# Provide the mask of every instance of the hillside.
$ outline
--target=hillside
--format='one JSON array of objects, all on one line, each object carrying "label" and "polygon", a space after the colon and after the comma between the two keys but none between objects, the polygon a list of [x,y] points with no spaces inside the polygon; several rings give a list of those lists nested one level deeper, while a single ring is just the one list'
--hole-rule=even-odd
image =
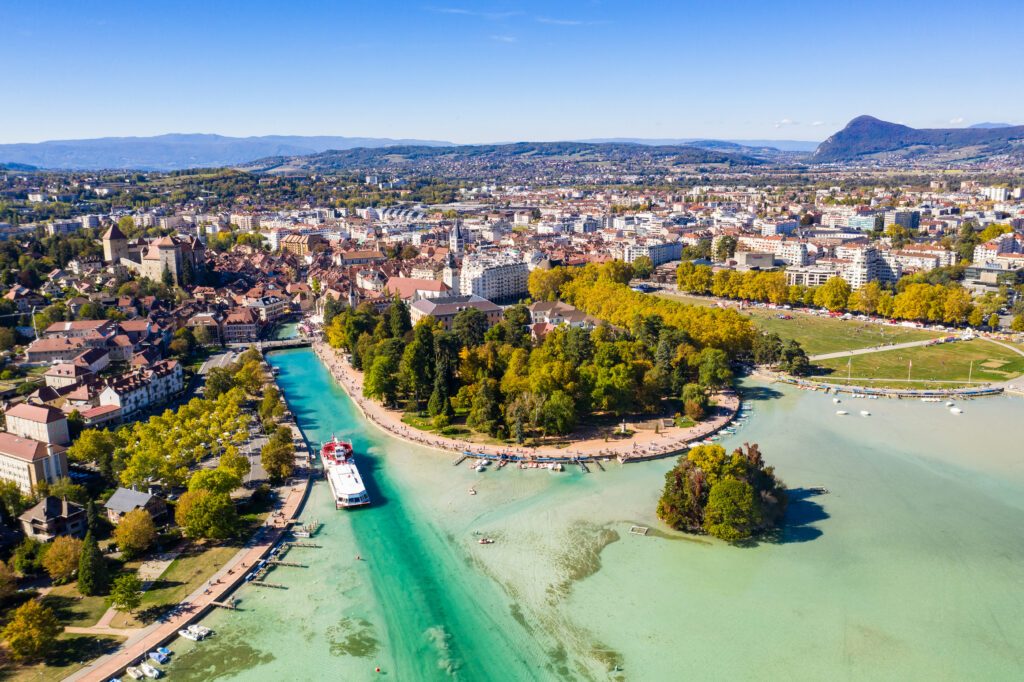
[{"label": "hillside", "polygon": [[809,159],[813,163],[827,163],[861,161],[895,161],[904,160],[921,162],[945,163],[979,161],[1002,155],[1018,157],[1024,154],[1024,126],[1000,127],[979,127],[948,129],[917,129],[867,116],[860,116],[849,122],[845,128],[825,140]]},{"label": "hillside", "polygon": [[763,164],[762,160],[750,155],[704,149],[691,146],[659,146],[619,143],[599,144],[575,142],[524,142],[498,145],[468,145],[443,147],[405,146],[335,150],[304,156],[270,158],[242,166],[243,170],[280,173],[325,173],[347,171],[397,172],[467,179],[490,177],[574,177],[595,176],[610,173],[636,173],[662,172],[684,166],[747,166]]},{"label": "hillside", "polygon": [[200,167],[217,167],[241,164],[269,156],[291,156],[316,153],[331,149],[347,149],[355,147],[375,147],[404,144],[433,145],[450,143],[433,141],[331,136],[289,136],[235,137],[207,134],[167,134],[153,137],[115,137],[88,139],[47,141],[36,143],[0,144],[0,165],[21,164],[45,169],[66,170],[128,169],[151,170],[176,170]]}]

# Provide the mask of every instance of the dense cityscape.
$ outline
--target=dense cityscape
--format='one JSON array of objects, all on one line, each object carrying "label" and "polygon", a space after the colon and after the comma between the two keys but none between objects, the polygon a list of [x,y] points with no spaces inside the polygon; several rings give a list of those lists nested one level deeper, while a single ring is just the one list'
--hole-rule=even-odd
[{"label": "dense cityscape", "polygon": [[[634,9],[609,3],[496,2],[469,6],[284,8],[256,2],[240,17],[215,6],[170,12],[112,2],[103,13],[15,4],[0,11],[10,29],[12,101],[0,137],[0,674],[10,680],[407,679],[427,680],[884,679],[1019,679],[1023,670],[1021,409],[1024,392],[1024,125],[1018,125],[1019,93],[981,71],[1019,56],[1019,45],[982,42],[1014,8],[998,2],[962,34],[974,52],[898,86],[874,79],[875,112],[835,74],[910,72],[934,45],[911,34],[897,51],[887,28],[832,6],[764,9],[739,17],[718,7]],[[827,53],[812,57],[790,40],[832,26]],[[259,44],[222,52],[223,34],[245,24]],[[910,8],[876,6],[894,27],[919,19]],[[88,65],[65,49],[83,35],[95,46]],[[962,20],[945,6],[928,8],[934,27]],[[782,87],[776,76],[801,68],[801,78]]]}]

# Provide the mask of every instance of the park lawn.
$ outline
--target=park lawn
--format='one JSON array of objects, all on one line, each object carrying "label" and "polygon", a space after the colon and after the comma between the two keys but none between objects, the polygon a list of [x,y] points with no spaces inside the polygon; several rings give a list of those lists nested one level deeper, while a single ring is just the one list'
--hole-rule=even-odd
[{"label": "park lawn", "polygon": [[192,546],[172,562],[150,589],[143,593],[140,607],[135,614],[117,613],[110,626],[114,628],[128,628],[145,626],[146,622],[136,616],[148,611],[147,615],[152,615],[166,607],[180,603],[183,599],[201,586],[239,551],[242,545],[233,543],[205,548],[199,548]]},{"label": "park lawn", "polygon": [[94,625],[107,610],[106,596],[81,596],[75,583],[70,583],[52,588],[42,599],[43,603],[53,609],[62,624],[66,626],[73,626],[88,627]]},{"label": "park lawn", "polygon": [[[862,348],[891,343],[895,344],[941,337],[946,334],[928,330],[813,315],[799,310],[786,310],[752,307],[748,307],[739,311],[750,316],[761,331],[777,333],[781,338],[797,340],[809,356]],[[688,304],[709,307],[716,305],[716,300],[660,291],[658,295]],[[727,306],[739,309],[737,302],[730,302]],[[780,319],[778,315],[789,315],[792,319]]]},{"label": "park lawn", "polygon": [[816,364],[829,373],[822,380],[867,377],[879,380],[905,380],[909,378],[914,381],[930,381],[967,383],[969,377],[973,383],[986,382],[1000,382],[1012,379],[1024,373],[1024,357],[1008,349],[982,339],[879,352],[857,356],[820,361]]},{"label": "park lawn", "polygon": [[877,323],[818,316],[802,313],[795,313],[790,320],[777,318],[781,311],[766,309],[750,309],[743,311],[751,315],[761,330],[778,334],[782,339],[795,339],[810,356],[864,348],[886,344],[896,344],[938,338],[948,335],[940,332],[900,326],[885,325]]},{"label": "park lawn", "polygon": [[64,633],[60,635],[56,646],[45,662],[31,665],[16,665],[4,666],[0,671],[0,677],[8,682],[56,682],[64,679],[83,667],[88,662],[113,650],[123,642],[125,638],[113,636],[100,636]]}]

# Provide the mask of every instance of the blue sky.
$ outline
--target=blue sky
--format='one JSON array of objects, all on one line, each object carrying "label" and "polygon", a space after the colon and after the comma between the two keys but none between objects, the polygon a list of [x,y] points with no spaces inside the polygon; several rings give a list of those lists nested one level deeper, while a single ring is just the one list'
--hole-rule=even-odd
[{"label": "blue sky", "polygon": [[213,132],[230,135],[305,134],[424,138],[468,142],[634,137],[699,137],[821,140],[862,112],[919,127],[949,127],[984,121],[1024,123],[1024,43],[1009,26],[1019,24],[1022,9],[1016,0],[961,2],[902,0],[847,2],[642,1],[500,2],[466,0],[293,2],[278,1],[120,2],[0,1],[0,49],[5,97],[0,112],[0,142],[176,132]]}]

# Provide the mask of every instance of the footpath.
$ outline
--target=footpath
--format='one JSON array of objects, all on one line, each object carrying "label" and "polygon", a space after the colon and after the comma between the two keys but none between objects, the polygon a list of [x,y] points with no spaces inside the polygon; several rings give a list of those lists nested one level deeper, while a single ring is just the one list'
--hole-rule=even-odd
[{"label": "footpath", "polygon": [[739,397],[732,391],[718,393],[713,397],[717,407],[716,415],[693,427],[683,428],[672,425],[659,428],[633,428],[634,433],[628,442],[618,443],[597,437],[574,441],[568,447],[542,446],[529,448],[506,446],[484,445],[425,432],[402,423],[402,414],[362,396],[363,373],[356,370],[333,349],[321,341],[313,345],[315,351],[335,379],[345,390],[367,420],[399,439],[440,450],[461,454],[468,452],[478,456],[512,456],[527,460],[538,460],[571,464],[579,459],[617,459],[623,463],[641,461],[681,454],[691,443],[708,438],[729,424],[735,417],[740,405]]}]

